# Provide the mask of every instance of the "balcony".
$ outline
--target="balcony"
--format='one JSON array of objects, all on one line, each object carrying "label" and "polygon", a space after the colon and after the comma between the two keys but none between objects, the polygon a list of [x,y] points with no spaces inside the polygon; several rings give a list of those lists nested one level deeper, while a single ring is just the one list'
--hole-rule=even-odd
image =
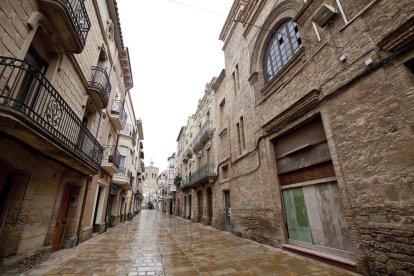
[{"label": "balcony", "polygon": [[122,130],[124,126],[126,119],[126,114],[124,110],[123,103],[123,101],[118,100],[114,100],[112,105],[110,117],[110,119],[114,126],[116,130]]},{"label": "balcony", "polygon": [[20,140],[41,152],[86,174],[94,174],[99,171],[103,149],[99,143],[43,74],[37,70],[30,64],[25,61],[6,57],[0,57],[0,132],[3,132]]},{"label": "balcony", "polygon": [[212,121],[209,120],[204,123],[196,137],[194,139],[192,143],[192,147],[194,152],[197,152],[202,149],[205,144],[213,137],[214,130],[213,126]]},{"label": "balcony", "polygon": [[134,126],[129,124],[125,124],[123,128],[120,133],[130,138],[134,144],[135,146],[136,138],[136,131]]},{"label": "balcony", "polygon": [[207,163],[199,168],[198,170],[189,176],[188,186],[194,188],[201,184],[209,183],[213,183],[218,175],[215,172],[215,165],[211,163]]},{"label": "balcony", "polygon": [[182,178],[180,174],[178,174],[174,179],[174,185],[176,186],[180,186],[181,184]]},{"label": "balcony", "polygon": [[66,51],[76,53],[80,53],[84,48],[87,36],[90,29],[91,25],[86,9],[85,5],[83,0],[38,0],[39,8],[54,25],[56,30],[58,31],[63,43],[63,45]]},{"label": "balcony", "polygon": [[183,190],[189,187],[188,177],[186,177],[182,179],[181,182],[180,189]]},{"label": "balcony", "polygon": [[111,174],[118,173],[119,168],[120,156],[119,152],[118,151],[115,146],[116,145],[108,145],[104,147],[103,155],[102,159],[101,166],[107,173]]},{"label": "balcony", "polygon": [[113,175],[112,182],[118,186],[119,187],[125,190],[128,189],[132,189],[132,182],[131,184],[132,178],[132,172],[124,167],[120,167],[118,173]]},{"label": "balcony", "polygon": [[105,69],[98,67],[93,66],[92,69],[91,80],[88,82],[90,94],[98,108],[102,109],[107,107],[108,103],[109,96],[111,91],[111,86],[109,77]]}]

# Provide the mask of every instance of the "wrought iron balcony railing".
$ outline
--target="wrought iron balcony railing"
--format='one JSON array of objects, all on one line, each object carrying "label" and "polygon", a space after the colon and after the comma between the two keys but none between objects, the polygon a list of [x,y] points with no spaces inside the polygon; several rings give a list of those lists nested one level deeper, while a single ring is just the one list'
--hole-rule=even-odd
[{"label": "wrought iron balcony railing", "polygon": [[111,86],[109,77],[105,69],[98,67],[93,66],[92,68],[92,72],[91,79],[89,82],[89,86],[98,90],[101,94],[102,102],[102,106],[105,107],[108,105],[108,101],[111,90]]},{"label": "wrought iron balcony railing", "polygon": [[77,32],[83,45],[85,45],[87,35],[91,26],[91,25],[86,9],[85,5],[83,0],[59,0],[64,2],[71,16],[73,25],[74,25]]},{"label": "wrought iron balcony railing", "polygon": [[80,53],[83,49],[91,26],[84,0],[38,0],[38,3],[41,10],[56,27],[57,31],[59,32],[66,50],[70,52]]},{"label": "wrought iron balcony railing", "polygon": [[183,189],[187,188],[189,185],[188,177],[186,177],[182,179],[181,182],[180,188]]},{"label": "wrought iron balcony railing", "polygon": [[195,153],[196,152],[203,146],[205,142],[206,142],[212,137],[213,131],[213,125],[211,120],[209,120],[204,123],[199,132],[194,139],[192,143],[192,147]]},{"label": "wrought iron balcony railing", "polygon": [[13,58],[5,57],[0,57],[0,106],[12,110],[21,114],[52,137],[56,139],[71,153],[91,165],[94,169],[99,170],[103,150],[102,147],[65,101],[42,73],[26,61]]},{"label": "wrought iron balcony railing", "polygon": [[103,155],[102,159],[102,163],[104,163],[105,162],[114,164],[117,167],[115,168],[119,168],[120,158],[120,154],[115,145],[108,145],[104,147]]},{"label": "wrought iron balcony railing", "polygon": [[196,186],[196,184],[204,182],[204,181],[213,180],[216,178],[215,168],[214,164],[210,163],[207,163],[199,168],[198,170],[189,176],[189,186]]},{"label": "wrought iron balcony railing", "polygon": [[124,127],[127,116],[124,109],[124,104],[122,100],[116,100],[112,102],[111,115],[118,117],[119,120],[121,125],[121,129]]},{"label": "wrought iron balcony railing", "polygon": [[125,167],[120,167],[119,169],[119,173],[117,174],[124,176],[128,179],[128,183],[132,186],[132,173],[129,169],[128,171]]},{"label": "wrought iron balcony railing", "polygon": [[122,134],[129,136],[135,141],[136,137],[136,131],[133,125],[127,124],[126,123],[121,131],[121,135]]}]

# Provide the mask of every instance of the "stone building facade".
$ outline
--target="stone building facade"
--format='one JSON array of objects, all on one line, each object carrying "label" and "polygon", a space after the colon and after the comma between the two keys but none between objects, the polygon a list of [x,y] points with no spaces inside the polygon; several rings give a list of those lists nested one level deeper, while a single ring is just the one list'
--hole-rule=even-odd
[{"label": "stone building facade", "polygon": [[85,1],[45,1],[41,0],[13,1],[6,0],[0,2],[0,211],[0,240],[2,244],[0,251],[1,271],[15,273],[24,270],[59,249],[71,247],[89,238],[93,232],[103,232],[109,221],[105,217],[112,176],[118,169],[113,154],[107,154],[106,144],[114,145],[123,130],[124,100],[133,84],[128,50],[123,43],[116,1],[91,0]]},{"label": "stone building facade", "polygon": [[182,128],[177,139],[178,145],[175,161],[176,165],[174,181],[175,185],[181,187],[176,193],[176,204],[174,209],[176,214],[188,219],[206,224],[212,224],[213,217],[213,190],[217,175],[216,166],[217,162],[215,144],[212,139],[215,132],[213,121],[216,109],[214,102],[214,90],[212,84],[217,80],[214,78],[211,83],[207,83],[203,97],[199,102],[196,112],[190,117],[186,126]]},{"label": "stone building facade", "polygon": [[[414,273],[414,223],[413,219],[414,181],[413,99],[414,71],[414,3],[410,1],[373,0],[369,1],[331,0],[277,0],[271,1],[235,0],[220,35],[224,45],[225,69],[213,83],[213,122],[217,177],[213,190],[213,227],[230,231],[237,235],[296,252],[330,260],[366,275],[409,275]],[[180,150],[192,126],[188,124],[180,133],[177,153],[183,160]],[[196,187],[189,192],[181,184],[181,193],[196,193]],[[193,198],[191,209],[198,208]]]},{"label": "stone building facade", "polygon": [[154,166],[154,164],[151,160],[150,165],[150,166],[145,167],[145,171],[143,174],[144,178],[145,178],[141,184],[141,188],[144,196],[144,198],[142,202],[142,207],[145,208],[156,208],[160,207],[158,204],[158,200],[160,195],[160,191],[159,187],[157,183],[157,179],[159,175],[159,168]]}]

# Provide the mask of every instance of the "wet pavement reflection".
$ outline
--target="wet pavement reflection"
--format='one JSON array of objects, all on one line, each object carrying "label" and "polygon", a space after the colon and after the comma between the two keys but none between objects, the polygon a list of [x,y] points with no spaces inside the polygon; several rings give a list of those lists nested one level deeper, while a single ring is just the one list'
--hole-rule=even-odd
[{"label": "wet pavement reflection", "polygon": [[25,274],[30,275],[73,275],[77,274],[86,275],[290,275],[356,275],[345,270],[288,252],[241,238],[206,226],[153,210],[144,210],[131,221],[126,222],[71,249],[60,250],[52,255],[51,259]]}]

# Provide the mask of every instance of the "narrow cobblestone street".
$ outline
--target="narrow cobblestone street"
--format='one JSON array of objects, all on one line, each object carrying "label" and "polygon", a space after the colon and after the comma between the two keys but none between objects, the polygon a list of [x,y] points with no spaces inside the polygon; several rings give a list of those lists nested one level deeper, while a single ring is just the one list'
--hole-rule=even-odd
[{"label": "narrow cobblestone street", "polygon": [[350,272],[278,249],[248,240],[173,216],[152,210],[144,210],[134,220],[110,229],[107,233],[102,234],[74,248],[59,251],[52,255],[51,259],[25,274],[30,275],[71,275],[75,274],[90,275],[214,275],[329,275],[355,275]]}]

